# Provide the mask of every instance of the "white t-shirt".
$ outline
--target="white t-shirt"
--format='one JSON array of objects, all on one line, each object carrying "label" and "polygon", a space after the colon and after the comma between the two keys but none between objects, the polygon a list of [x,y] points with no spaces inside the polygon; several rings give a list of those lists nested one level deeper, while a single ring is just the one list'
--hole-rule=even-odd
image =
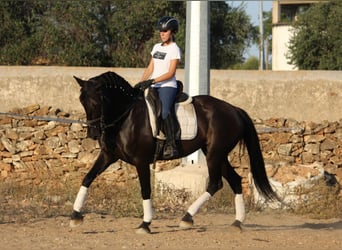
[{"label": "white t-shirt", "polygon": [[[180,49],[177,44],[174,42],[166,46],[162,46],[162,43],[155,44],[151,52],[152,57],[154,61],[154,69],[151,76],[151,79],[154,79],[168,72],[169,70],[171,60],[175,59],[179,59],[181,58],[181,54]],[[158,87],[177,87],[176,79],[175,75],[174,77],[166,81],[159,82],[153,85],[153,86]]]}]

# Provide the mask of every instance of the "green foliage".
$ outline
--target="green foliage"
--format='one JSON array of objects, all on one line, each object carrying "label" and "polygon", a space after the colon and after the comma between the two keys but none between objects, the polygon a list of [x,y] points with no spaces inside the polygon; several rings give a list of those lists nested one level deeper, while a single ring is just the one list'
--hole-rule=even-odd
[{"label": "green foliage", "polygon": [[233,66],[232,65],[232,69],[237,70],[258,70],[259,68],[259,62],[258,58],[251,56],[253,57],[248,58],[243,64],[237,64]]},{"label": "green foliage", "polygon": [[308,70],[342,70],[342,64],[342,1],[338,0],[331,0],[333,1],[314,4],[305,12],[298,17],[298,21],[294,22],[293,27],[294,34],[289,43],[289,53],[287,57],[290,63],[297,66],[299,69]]},{"label": "green foliage", "polygon": [[272,54],[272,11],[268,11],[263,13],[264,19],[264,35],[265,47],[266,65],[266,69],[270,69],[271,67],[271,58],[270,58]]},{"label": "green foliage", "polygon": [[35,21],[35,14],[33,13],[38,13],[40,11],[39,6],[34,6],[33,1],[27,0],[29,1],[0,1],[0,19],[1,23],[0,30],[0,61],[4,64],[26,64],[28,60],[19,58],[21,57],[28,58],[32,55],[32,51],[30,47],[35,45],[33,40],[31,37],[34,32],[33,28]]},{"label": "green foliage", "polygon": [[[264,32],[263,36],[264,48],[266,64],[266,69],[270,69],[271,65],[272,45],[272,11],[266,11],[268,12],[263,12],[263,26]],[[260,29],[259,25],[255,28],[255,36],[253,36],[253,43],[258,45],[260,49],[260,35],[262,35],[256,31]],[[255,69],[253,64],[247,67],[253,67],[247,69]],[[259,67],[255,68],[258,69]]]},{"label": "green foliage", "polygon": [[210,17],[211,21],[210,36],[210,49],[211,57],[210,62],[211,68],[227,68],[237,63],[243,63],[243,54],[245,50],[255,38],[257,33],[256,29],[251,24],[250,19],[243,10],[243,6],[232,8],[223,1],[210,2],[210,9],[211,13]]},{"label": "green foliage", "polygon": [[[149,61],[152,45],[160,40],[159,33],[156,29],[156,22],[161,16],[168,15],[176,16],[180,23],[180,28],[176,38],[183,55],[180,67],[184,66],[186,15],[186,1],[149,1],[145,0],[137,1],[113,0],[79,0],[75,1],[55,0],[1,0],[0,5],[0,19],[2,24],[0,28],[0,64],[7,65],[36,65],[98,66],[115,67],[145,67]],[[224,2],[210,2],[211,14],[211,68],[226,68],[232,65],[243,61],[243,53],[245,49],[251,42],[256,33],[256,31],[242,7],[232,9]]]}]

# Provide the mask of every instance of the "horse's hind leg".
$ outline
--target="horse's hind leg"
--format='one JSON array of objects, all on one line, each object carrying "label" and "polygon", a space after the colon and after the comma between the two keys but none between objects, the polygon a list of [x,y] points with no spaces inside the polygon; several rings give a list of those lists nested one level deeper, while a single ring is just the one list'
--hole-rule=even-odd
[{"label": "horse's hind leg", "polygon": [[188,228],[192,226],[193,224],[193,220],[192,218],[199,210],[204,204],[206,202],[219,190],[223,187],[221,171],[221,166],[223,162],[218,155],[213,155],[213,157],[211,157],[207,155],[207,161],[209,172],[209,182],[207,187],[207,191],[200,196],[195,202],[193,202],[182,219],[180,225],[180,227],[184,228]]},{"label": "horse's hind leg", "polygon": [[89,187],[94,180],[99,175],[111,164],[117,160],[117,159],[107,154],[103,153],[103,151],[102,150],[100,154],[98,157],[93,166],[83,179],[82,184],[74,202],[73,208],[73,212],[71,216],[70,226],[73,227],[77,226],[83,222],[83,215],[81,214],[81,210],[85,202],[88,190]]},{"label": "horse's hind leg", "polygon": [[234,198],[235,206],[235,220],[232,225],[232,226],[237,228],[241,231],[241,224],[245,219],[245,206],[242,193],[242,186],[241,179],[242,179],[236,172],[229,162],[228,159],[222,167],[222,176],[226,179],[233,191],[235,195],[235,200]]}]

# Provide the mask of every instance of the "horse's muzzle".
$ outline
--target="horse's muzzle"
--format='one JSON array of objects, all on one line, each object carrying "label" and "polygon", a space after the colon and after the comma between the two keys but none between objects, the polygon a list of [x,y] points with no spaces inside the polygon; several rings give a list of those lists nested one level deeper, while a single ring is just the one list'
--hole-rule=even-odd
[{"label": "horse's muzzle", "polygon": [[92,139],[95,140],[99,139],[101,134],[100,131],[99,131],[96,129],[88,128],[87,135],[87,137]]}]

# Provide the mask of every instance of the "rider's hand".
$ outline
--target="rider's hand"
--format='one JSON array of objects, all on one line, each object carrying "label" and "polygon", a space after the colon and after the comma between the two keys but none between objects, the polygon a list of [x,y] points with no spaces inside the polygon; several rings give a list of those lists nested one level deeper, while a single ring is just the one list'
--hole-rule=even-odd
[{"label": "rider's hand", "polygon": [[142,91],[143,91],[148,88],[154,83],[154,79],[148,79],[150,80],[142,81],[140,82],[135,85],[134,88],[137,88],[141,90]]}]

